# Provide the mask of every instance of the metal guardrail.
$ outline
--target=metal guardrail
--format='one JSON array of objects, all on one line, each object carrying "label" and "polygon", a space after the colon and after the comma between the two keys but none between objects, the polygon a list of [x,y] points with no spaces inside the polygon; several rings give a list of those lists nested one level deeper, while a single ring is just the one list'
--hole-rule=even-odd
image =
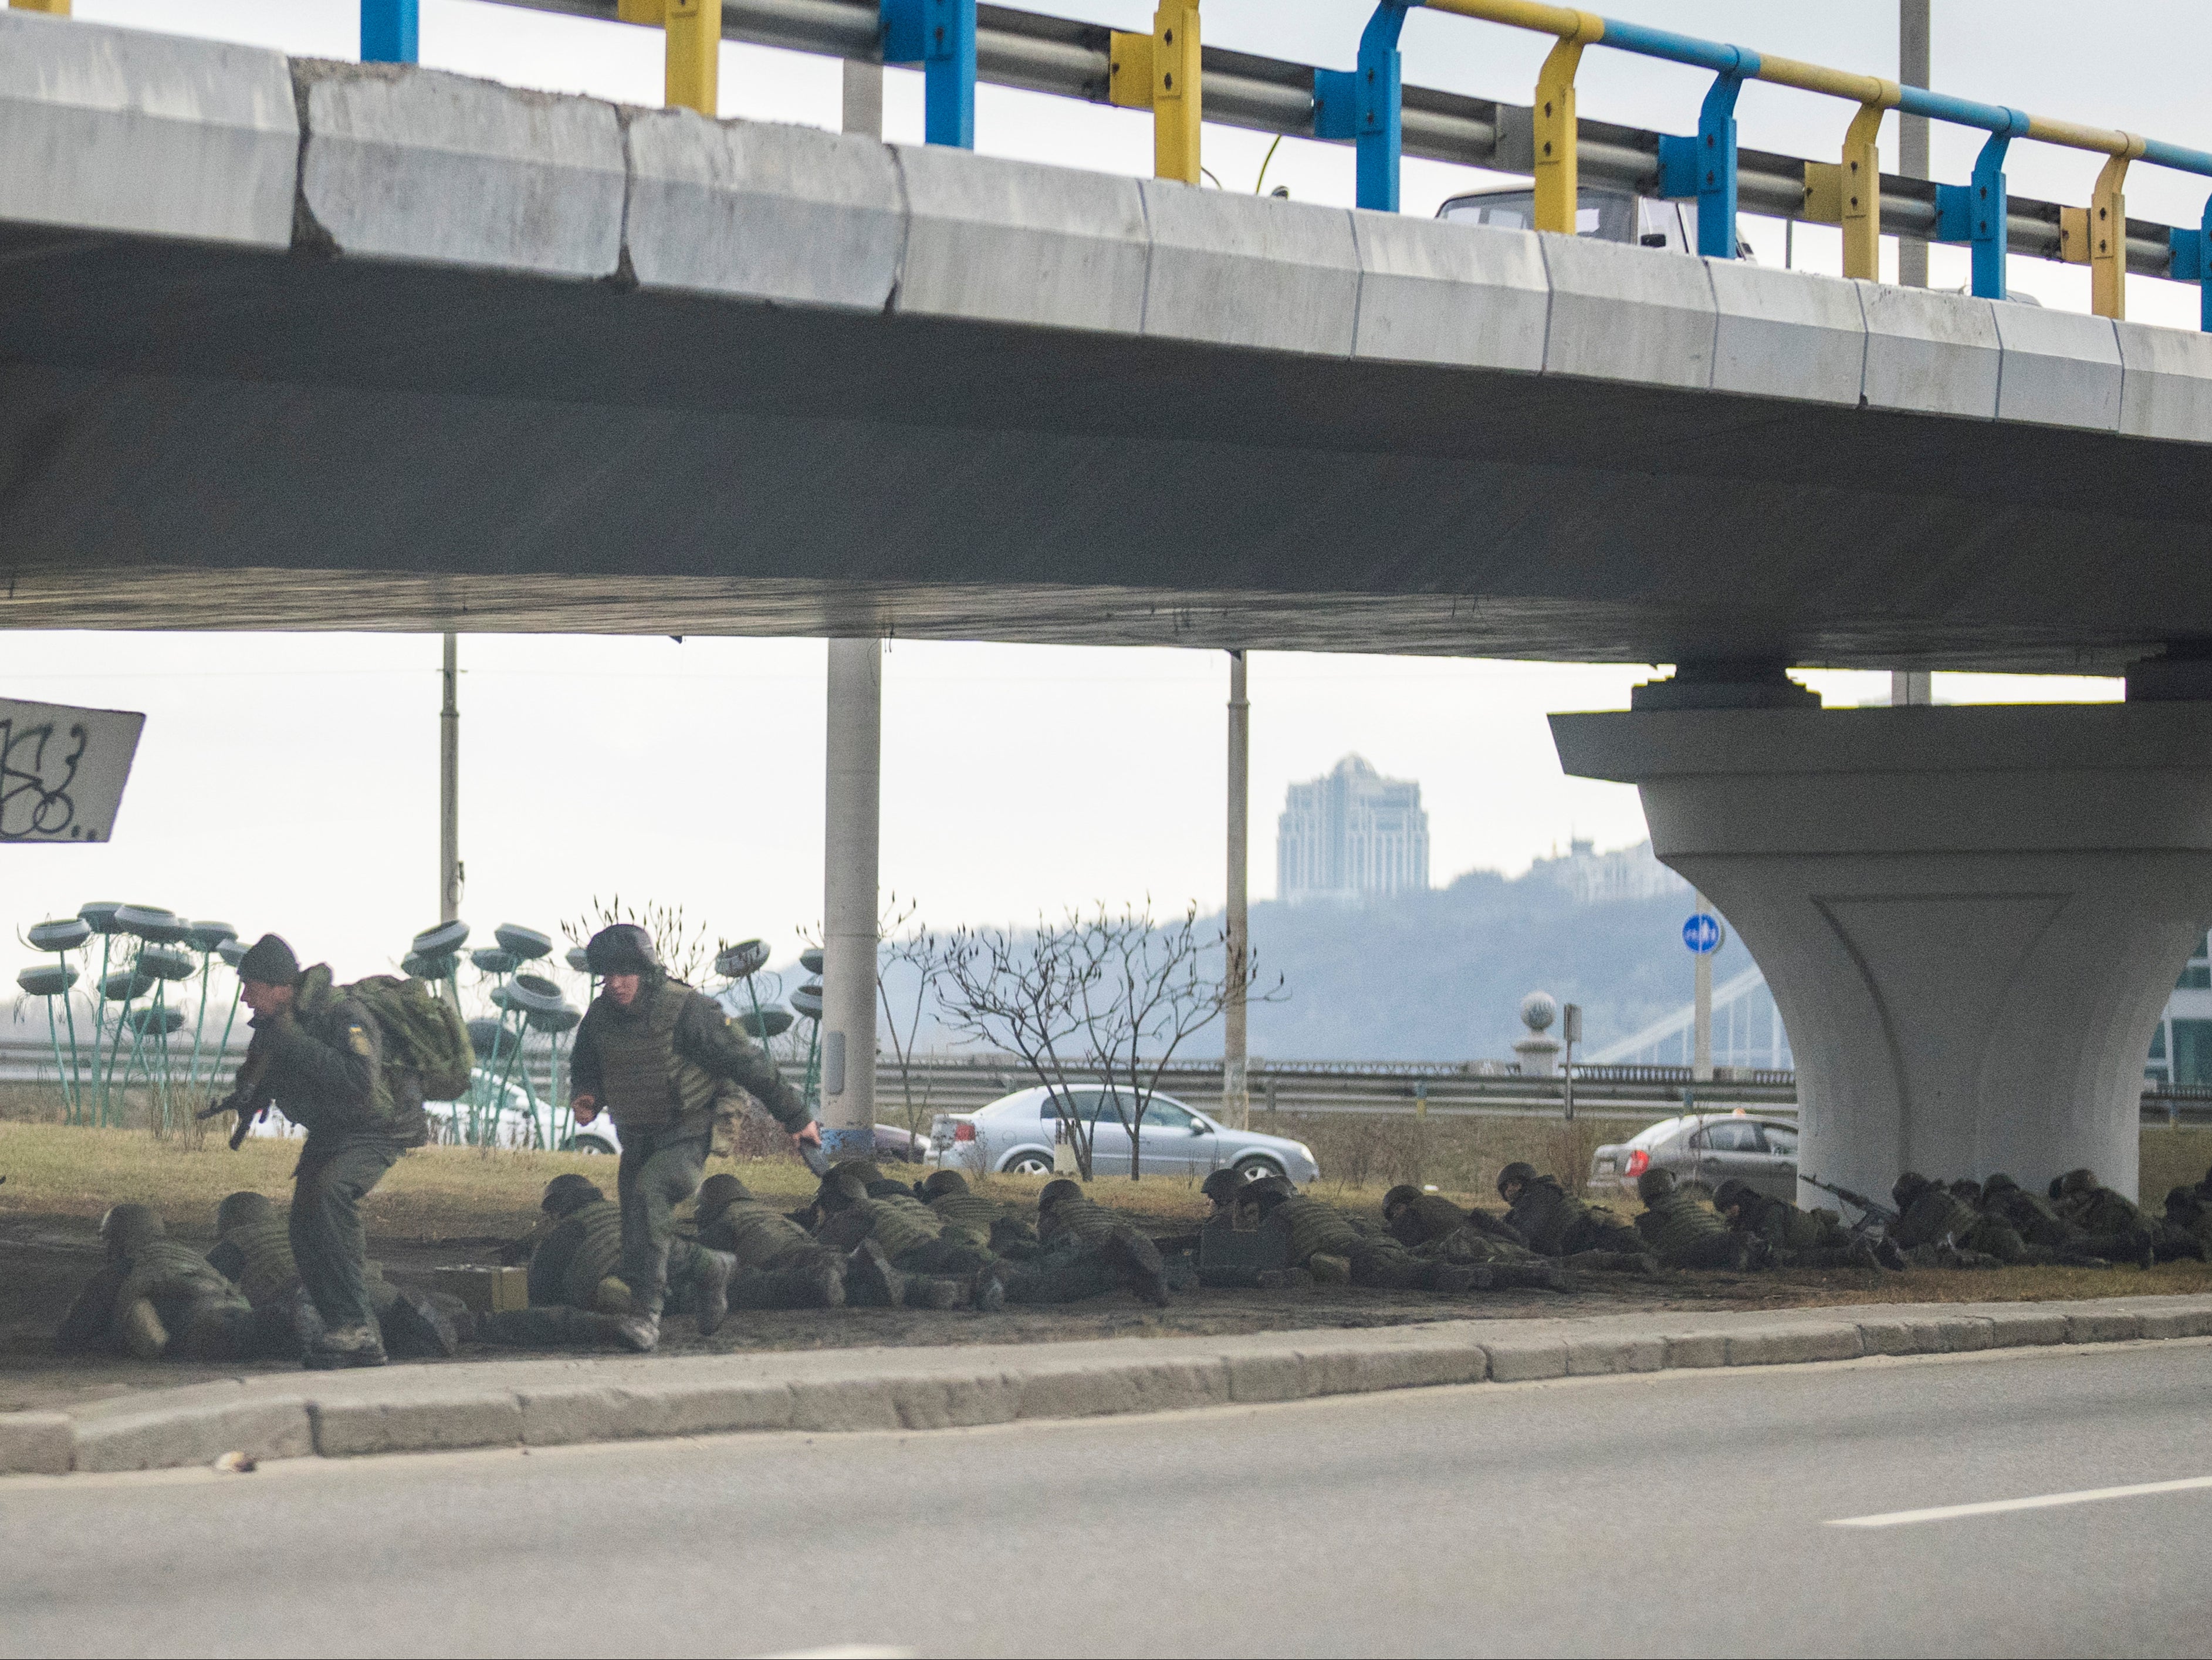
[{"label": "metal guardrail", "polygon": [[[1114,30],[1068,19],[995,5],[975,6],[975,74],[981,82],[1097,103],[1112,103]],[[1397,119],[1400,154],[1526,176],[1537,172],[1537,108],[1411,85],[1400,86]],[[1212,123],[1288,137],[1327,137],[1316,126],[1316,78],[1352,73],[1207,46],[1201,49],[1204,119]],[[880,0],[721,0],[724,39],[863,62],[884,62]],[[1662,142],[1672,135],[1578,118],[1574,148],[1581,177],[1650,194],[1661,189]],[[1942,192],[1972,189],[1881,173],[1874,216],[1883,230],[1925,240],[1970,240],[1972,229]],[[1734,198],[1743,211],[1812,222],[1806,158],[1737,149]],[[2201,228],[2125,218],[2124,267],[2130,272],[2197,282],[2202,274]],[[2002,235],[2008,251],[2047,259],[2077,258],[2065,221],[2087,210],[2008,193]],[[496,0],[520,8],[617,21],[624,9],[623,0]],[[2089,131],[2038,119],[2041,131],[2021,135],[2065,143]],[[1954,119],[1951,100],[1911,88],[1916,108],[1924,97],[1936,119]],[[1816,185],[1837,165],[1811,162]],[[2145,159],[2158,163],[2170,147],[2157,144]]]}]

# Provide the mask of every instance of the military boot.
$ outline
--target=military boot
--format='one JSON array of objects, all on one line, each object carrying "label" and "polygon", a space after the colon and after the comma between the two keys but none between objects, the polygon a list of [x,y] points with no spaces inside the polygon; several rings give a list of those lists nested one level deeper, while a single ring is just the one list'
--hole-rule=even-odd
[{"label": "military boot", "polygon": [[[1482,1265],[1445,1262],[1436,1264],[1430,1275],[1431,1288],[1437,1292],[1449,1294],[1460,1294],[1479,1289],[1489,1289],[1493,1282],[1492,1270]],[[1316,1257],[1316,1263],[1322,1259]]]},{"label": "military boot", "polygon": [[894,1268],[879,1243],[872,1239],[862,1239],[847,1258],[843,1278],[848,1302],[855,1305],[897,1307],[905,1304],[907,1295],[907,1275]]},{"label": "military boot", "polygon": [[942,1311],[959,1307],[966,1298],[968,1288],[957,1280],[920,1274],[905,1275],[904,1303],[906,1306]]},{"label": "military boot", "polygon": [[738,1266],[734,1256],[710,1249],[701,1250],[695,1283],[695,1293],[697,1302],[696,1328],[702,1335],[712,1335],[726,1317],[728,1286]]},{"label": "military boot", "polygon": [[1135,1293],[1157,1306],[1166,1307],[1170,1300],[1165,1264],[1155,1242],[1146,1235],[1133,1231],[1115,1232],[1107,1243],[1106,1253],[1123,1280]]},{"label": "military boot", "polygon": [[629,1315],[613,1317],[610,1333],[617,1342],[635,1353],[643,1353],[653,1352],[657,1346],[659,1329],[659,1314],[635,1313]]},{"label": "military boot", "polygon": [[1002,1310],[1006,1304],[1006,1296],[1004,1281],[996,1274],[987,1269],[978,1274],[970,1292],[969,1299],[974,1309],[980,1313],[994,1313]]},{"label": "military boot", "polygon": [[1551,1262],[1493,1262],[1486,1266],[1490,1286],[1499,1289],[1538,1289],[1555,1291],[1561,1289],[1565,1282],[1564,1270]]},{"label": "military boot", "polygon": [[387,1356],[377,1330],[365,1324],[327,1329],[302,1359],[307,1369],[326,1370],[381,1366],[387,1364]]},{"label": "military boot", "polygon": [[170,1336],[152,1302],[143,1298],[133,1301],[121,1322],[122,1336],[126,1347],[136,1359],[145,1361],[158,1359],[167,1349]]},{"label": "military boot", "polygon": [[460,1336],[455,1322],[422,1292],[402,1289],[381,1318],[391,1350],[406,1358],[452,1357],[457,1353]]},{"label": "military boot", "polygon": [[1306,1266],[1315,1283],[1327,1285],[1349,1285],[1352,1281],[1352,1267],[1349,1259],[1340,1256],[1316,1253],[1309,1258]]}]

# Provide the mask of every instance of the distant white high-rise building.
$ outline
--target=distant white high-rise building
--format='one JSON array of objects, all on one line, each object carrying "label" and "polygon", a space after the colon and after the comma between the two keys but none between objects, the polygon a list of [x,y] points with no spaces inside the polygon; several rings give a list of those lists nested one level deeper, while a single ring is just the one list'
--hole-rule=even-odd
[{"label": "distant white high-rise building", "polygon": [[1292,903],[1316,898],[1354,902],[1368,897],[1425,890],[1429,886],[1429,827],[1417,781],[1385,779],[1362,757],[1349,754],[1323,778],[1289,786],[1285,807],[1279,821],[1279,897]]}]

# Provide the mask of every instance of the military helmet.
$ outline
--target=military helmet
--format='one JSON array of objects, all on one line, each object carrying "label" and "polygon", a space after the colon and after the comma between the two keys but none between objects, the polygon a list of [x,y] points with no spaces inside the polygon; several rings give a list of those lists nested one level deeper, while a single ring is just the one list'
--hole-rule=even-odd
[{"label": "military helmet", "polygon": [[1047,1183],[1039,1194],[1038,1203],[1040,1211],[1050,1208],[1068,1199],[1081,1197],[1081,1189],[1076,1182],[1066,1178],[1059,1178]]},{"label": "military helmet", "polygon": [[1255,1207],[1262,1218],[1271,1214],[1275,1208],[1295,1195],[1295,1192],[1287,1183],[1279,1183],[1271,1179],[1265,1179],[1248,1183],[1239,1193],[1236,1201],[1239,1207],[1249,1205]]},{"label": "military helmet", "polygon": [[1388,1218],[1399,1209],[1417,1201],[1421,1195],[1421,1190],[1413,1185],[1401,1183],[1390,1189],[1383,1196],[1382,1207],[1384,1216]]},{"label": "military helmet", "polygon": [[2204,1207],[2204,1199],[2196,1188],[2186,1185],[2176,1185],[2169,1191],[2165,1201],[2164,1210],[2168,1219],[2194,1219]]},{"label": "military helmet", "polygon": [[592,973],[600,976],[653,973],[660,967],[654,942],[649,932],[635,923],[617,923],[598,931],[588,941],[585,949],[587,967]]},{"label": "military helmet", "polygon": [[216,1231],[219,1237],[226,1236],[235,1228],[272,1221],[276,1216],[276,1207],[267,1195],[248,1190],[232,1193],[221,1202],[216,1218]]},{"label": "military helmet", "polygon": [[1978,1206],[1982,1202],[1984,1195],[1984,1185],[1970,1178],[1960,1177],[1948,1183],[1948,1190],[1954,1196],[1972,1206]]},{"label": "military helmet", "polygon": [[146,1205],[126,1202],[112,1207],[100,1219],[99,1231],[108,1257],[112,1260],[125,1256],[144,1243],[164,1236],[167,1230],[160,1216]]},{"label": "military helmet", "polygon": [[744,1183],[733,1175],[719,1172],[703,1183],[696,1196],[695,1213],[698,1221],[704,1222],[717,1215],[732,1203],[751,1199],[753,1195]]},{"label": "military helmet", "polygon": [[1639,1196],[1647,1205],[1656,1197],[1673,1192],[1675,1187],[1675,1179],[1671,1170],[1656,1166],[1645,1169],[1638,1177],[1637,1190]]},{"label": "military helmet", "polygon": [[567,1216],[591,1203],[603,1201],[604,1192],[582,1174],[566,1171],[548,1183],[541,1200],[541,1208],[552,1216]]},{"label": "military helmet", "polygon": [[1730,1177],[1722,1182],[1715,1192],[1713,1201],[1714,1207],[1723,1213],[1741,1205],[1755,1195],[1750,1185],[1739,1177]]},{"label": "military helmet", "polygon": [[1239,1194],[1258,1191],[1276,1193],[1285,1198],[1296,1196],[1297,1189],[1287,1178],[1279,1174],[1270,1172],[1243,1184]]},{"label": "military helmet", "polygon": [[949,1170],[939,1170],[929,1176],[921,1184],[921,1196],[926,1201],[952,1194],[964,1194],[969,1190],[962,1173]]},{"label": "military helmet", "polygon": [[850,1175],[866,1186],[882,1183],[886,1179],[880,1169],[872,1160],[854,1158],[838,1161],[830,1171],[830,1175]]},{"label": "military helmet", "polygon": [[1245,1183],[1243,1176],[1234,1170],[1222,1169],[1211,1172],[1201,1184],[1200,1193],[1218,1207],[1231,1203],[1236,1194]]},{"label": "military helmet", "polygon": [[2001,1193],[2018,1190],[2018,1183],[2008,1174],[2000,1172],[1989,1176],[1983,1183],[1983,1191],[1985,1198],[1993,1199]]},{"label": "military helmet", "polygon": [[2060,1197],[2094,1190],[2100,1185],[2093,1170],[2084,1167],[2075,1169],[2064,1173],[2058,1178],[2057,1191]]},{"label": "military helmet", "polygon": [[1504,1197],[1506,1187],[1516,1184],[1526,1185],[1536,1180],[1537,1173],[1532,1164],[1517,1161],[1508,1164],[1500,1171],[1497,1182],[1497,1189],[1501,1197]]},{"label": "military helmet", "polygon": [[828,1210],[839,1211],[861,1202],[868,1197],[866,1185],[848,1171],[834,1170],[823,1178],[817,1191],[817,1204]]}]

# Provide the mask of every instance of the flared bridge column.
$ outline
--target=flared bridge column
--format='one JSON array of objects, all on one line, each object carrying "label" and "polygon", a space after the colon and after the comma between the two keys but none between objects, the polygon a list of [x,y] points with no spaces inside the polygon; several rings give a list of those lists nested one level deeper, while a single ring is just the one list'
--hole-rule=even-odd
[{"label": "flared bridge column", "polygon": [[1944,1178],[2005,1171],[2036,1189],[2063,1171],[2086,1164],[2116,1189],[2136,1193],[2142,1067],[2159,1012],[2212,914],[2212,702],[1859,708],[1661,708],[1551,718],[1566,772],[1638,784],[1657,856],[1715,901],[1756,958],[1789,1029],[1799,1073],[1801,1173],[1881,1196],[1905,1169]]}]

